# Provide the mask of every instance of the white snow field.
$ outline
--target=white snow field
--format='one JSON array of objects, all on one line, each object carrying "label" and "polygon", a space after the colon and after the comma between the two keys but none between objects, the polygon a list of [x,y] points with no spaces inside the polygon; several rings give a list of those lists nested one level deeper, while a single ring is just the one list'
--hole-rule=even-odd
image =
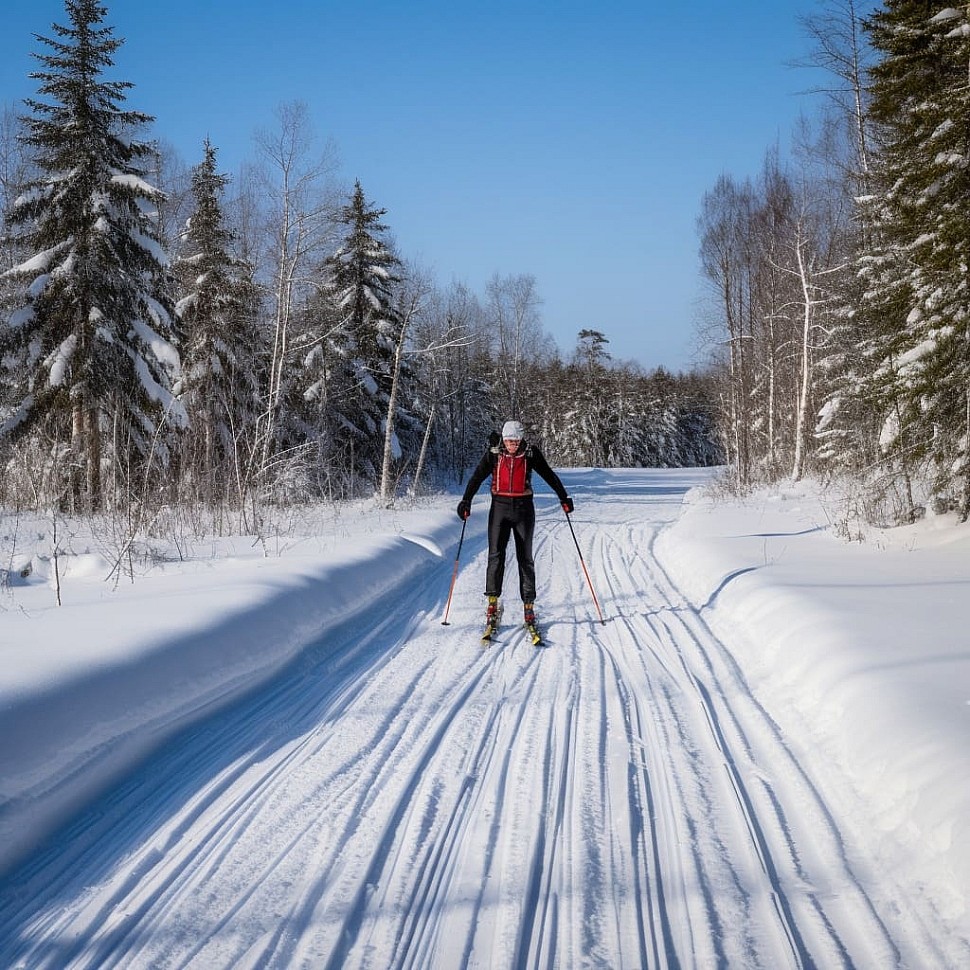
[{"label": "white snow field", "polygon": [[113,590],[96,551],[61,560],[63,607],[54,607],[47,560],[20,541],[34,571],[0,596],[0,968],[76,968],[376,968],[919,968],[970,968],[970,656],[966,619],[970,588],[970,532],[947,519],[849,545],[832,535],[825,506],[810,486],[771,490],[745,502],[707,499],[702,470],[570,470],[562,475],[577,505],[571,521],[606,621],[600,623],[565,516],[551,493],[539,495],[536,553],[545,644],[535,649],[521,628],[512,550],[506,584],[506,625],[491,646],[481,647],[487,495],[477,497],[464,539],[449,626],[442,623],[460,530],[451,495],[412,509],[333,512],[314,536],[288,540],[266,558],[250,539],[202,545]]}]

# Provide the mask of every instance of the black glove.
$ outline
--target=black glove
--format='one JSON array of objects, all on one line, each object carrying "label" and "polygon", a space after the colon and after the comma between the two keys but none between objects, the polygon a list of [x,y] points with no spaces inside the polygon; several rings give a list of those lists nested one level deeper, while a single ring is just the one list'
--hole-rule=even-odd
[{"label": "black glove", "polygon": [[561,504],[564,511],[567,515],[572,513],[574,510],[574,505],[573,501],[571,497],[567,495]]},{"label": "black glove", "polygon": [[470,503],[463,499],[458,503],[457,510],[457,516],[463,521],[470,517],[471,509]]}]

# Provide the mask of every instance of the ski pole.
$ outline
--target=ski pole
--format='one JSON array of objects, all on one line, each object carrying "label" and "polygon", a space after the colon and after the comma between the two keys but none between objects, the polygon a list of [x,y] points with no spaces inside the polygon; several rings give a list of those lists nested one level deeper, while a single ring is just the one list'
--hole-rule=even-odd
[{"label": "ski pole", "polygon": [[467,518],[463,520],[460,538],[456,554],[453,572],[442,625],[449,625],[448,618],[452,596],[455,585],[458,572],[459,559],[464,537],[467,520]]},{"label": "ski pole", "polygon": [[601,610],[594,590],[590,578],[581,549],[571,522],[570,515],[566,512],[566,518],[577,550],[584,574],[600,619],[601,624],[606,624]]}]

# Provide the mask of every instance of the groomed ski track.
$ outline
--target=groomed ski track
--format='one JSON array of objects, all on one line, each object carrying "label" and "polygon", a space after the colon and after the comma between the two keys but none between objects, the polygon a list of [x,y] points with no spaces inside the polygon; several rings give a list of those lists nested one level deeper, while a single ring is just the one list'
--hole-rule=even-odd
[{"label": "groomed ski track", "polygon": [[[519,627],[517,597],[507,596],[504,626],[488,647],[479,642],[485,557],[483,529],[468,530],[449,627],[440,625],[454,549],[357,622],[332,631],[265,689],[183,733],[115,787],[0,886],[0,966],[15,968],[234,968],[671,968],[902,967],[934,947],[916,921],[889,919],[890,905],[868,894],[833,814],[698,609],[691,608],[652,553],[656,535],[677,512],[689,475],[574,473],[566,479],[578,506],[573,521],[607,621],[599,624],[564,515],[552,498],[541,499],[536,547],[544,644],[534,648]],[[479,498],[473,514],[483,526],[486,500]]]}]

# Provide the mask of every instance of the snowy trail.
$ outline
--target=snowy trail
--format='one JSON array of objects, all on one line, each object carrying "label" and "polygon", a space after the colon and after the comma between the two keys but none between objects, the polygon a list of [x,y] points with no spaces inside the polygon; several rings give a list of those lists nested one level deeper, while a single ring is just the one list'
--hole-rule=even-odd
[{"label": "snowy trail", "polygon": [[450,628],[439,623],[452,564],[437,562],[369,618],[331,632],[269,687],[175,739],[0,887],[0,965],[21,968],[390,968],[890,967],[907,965],[910,939],[897,939],[853,870],[838,823],[719,641],[653,556],[653,542],[687,487],[657,487],[646,472],[603,489],[571,478],[577,532],[608,623],[599,625],[562,512],[545,501],[540,510],[536,552],[548,645],[536,650],[514,625],[516,598],[507,597],[507,625],[487,649],[477,643],[485,553],[480,531],[468,539]]}]

